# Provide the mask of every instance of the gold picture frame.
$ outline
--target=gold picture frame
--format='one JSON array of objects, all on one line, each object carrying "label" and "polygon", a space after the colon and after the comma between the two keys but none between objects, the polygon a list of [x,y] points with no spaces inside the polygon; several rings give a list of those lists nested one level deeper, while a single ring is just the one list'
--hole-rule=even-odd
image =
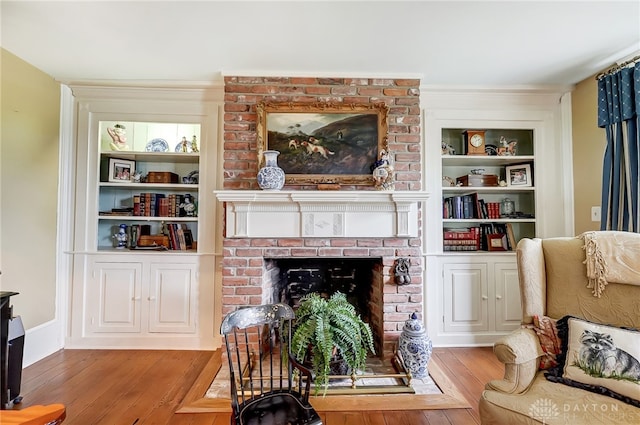
[{"label": "gold picture frame", "polygon": [[257,143],[259,167],[264,165],[264,150],[279,150],[278,165],[286,174],[285,184],[296,185],[331,183],[345,185],[373,185],[372,166],[379,158],[379,153],[383,150],[388,151],[387,143],[388,123],[388,107],[383,103],[361,104],[335,103],[302,103],[290,102],[282,103],[262,102],[257,105]]}]

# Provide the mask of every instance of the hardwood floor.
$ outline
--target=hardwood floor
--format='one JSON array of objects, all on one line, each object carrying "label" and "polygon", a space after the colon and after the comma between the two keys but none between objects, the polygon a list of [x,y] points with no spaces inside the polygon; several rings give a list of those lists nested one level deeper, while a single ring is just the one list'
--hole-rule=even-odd
[{"label": "hardwood floor", "polygon": [[[214,425],[229,424],[229,414],[209,413],[175,414],[183,399],[211,357],[212,352],[192,351],[103,350],[62,350],[24,369],[21,392],[25,400],[15,408],[22,408],[37,404],[63,403],[67,408],[67,418],[63,425],[140,425],[144,424],[165,425]],[[320,412],[326,425],[374,425],[479,424],[478,401],[485,383],[491,379],[502,377],[504,368],[494,356],[490,347],[475,348],[435,348],[433,354],[471,405],[472,409],[451,409],[445,410]]]}]

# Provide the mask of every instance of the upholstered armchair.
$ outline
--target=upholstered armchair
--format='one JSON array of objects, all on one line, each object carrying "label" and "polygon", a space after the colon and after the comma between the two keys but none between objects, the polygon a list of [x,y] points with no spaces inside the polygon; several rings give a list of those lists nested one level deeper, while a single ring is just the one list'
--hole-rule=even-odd
[{"label": "upholstered armchair", "polygon": [[[640,329],[640,280],[626,284],[608,282],[598,297],[594,288],[587,287],[590,282],[586,269],[585,240],[577,236],[545,239],[522,239],[516,248],[523,314],[523,327],[496,342],[494,346],[494,353],[505,366],[505,378],[487,383],[479,404],[481,424],[640,424],[640,408],[634,406],[633,399],[640,400],[640,382],[629,381],[630,392],[625,402],[613,397],[605,389],[599,393],[566,384],[571,381],[560,377],[556,383],[545,378],[544,364],[553,354],[542,340],[546,330],[540,328],[542,322],[551,323],[566,316],[572,316],[590,323]],[[634,247],[629,250],[622,244],[613,246],[627,254],[622,262],[633,272],[640,272],[640,235],[627,233],[623,235]],[[580,351],[559,353],[555,360],[576,364]],[[637,333],[617,338],[634,346],[640,347]],[[567,340],[569,319],[564,319],[562,329],[559,321],[557,331]],[[569,350],[571,345],[567,344],[559,349]],[[580,337],[584,338],[586,331],[581,330]],[[596,237],[605,233],[595,232]]]}]

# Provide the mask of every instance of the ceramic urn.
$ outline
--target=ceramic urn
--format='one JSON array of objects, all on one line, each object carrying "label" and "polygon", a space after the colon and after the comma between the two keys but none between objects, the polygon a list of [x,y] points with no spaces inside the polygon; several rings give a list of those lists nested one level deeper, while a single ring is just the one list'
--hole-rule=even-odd
[{"label": "ceramic urn", "polygon": [[432,352],[432,342],[423,326],[422,321],[418,320],[416,313],[413,313],[408,321],[406,321],[399,339],[398,349],[403,360],[406,368],[410,371],[413,378],[426,378],[428,375],[428,365]]}]

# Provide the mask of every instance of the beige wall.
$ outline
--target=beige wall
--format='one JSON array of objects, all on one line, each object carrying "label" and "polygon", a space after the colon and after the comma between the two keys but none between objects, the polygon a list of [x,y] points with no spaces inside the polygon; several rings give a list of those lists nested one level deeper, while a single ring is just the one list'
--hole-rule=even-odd
[{"label": "beige wall", "polygon": [[591,221],[591,206],[601,206],[602,167],[604,152],[606,144],[606,136],[604,130],[597,126],[597,82],[593,76],[577,84],[572,96],[572,119],[574,190],[575,229],[576,235],[591,230],[599,230],[600,223]]},{"label": "beige wall", "polygon": [[21,316],[26,330],[54,319],[56,287],[56,233],[57,211],[60,101],[60,85],[50,77],[2,48],[0,57],[1,73],[0,194],[0,267],[2,271],[0,278],[0,288],[4,291],[13,291],[21,293],[11,299],[14,307],[14,314]]}]

